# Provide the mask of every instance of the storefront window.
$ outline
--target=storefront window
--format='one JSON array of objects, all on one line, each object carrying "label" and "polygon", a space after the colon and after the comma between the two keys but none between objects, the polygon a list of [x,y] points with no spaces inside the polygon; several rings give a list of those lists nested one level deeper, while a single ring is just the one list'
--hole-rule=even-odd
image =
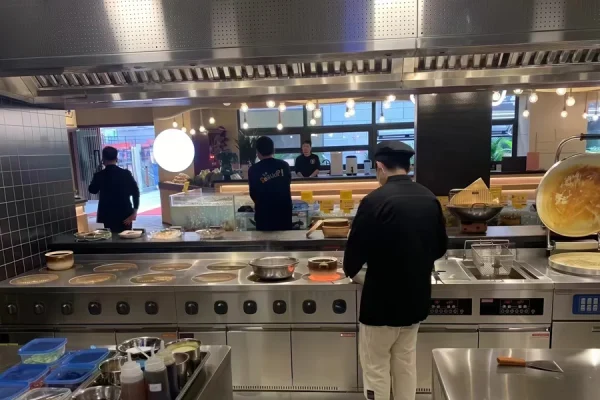
[{"label": "storefront window", "polygon": [[311,140],[313,148],[328,147],[337,147],[360,146],[368,146],[368,132],[345,132],[339,133],[311,134]]},{"label": "storefront window", "polygon": [[[276,128],[279,121],[279,112],[277,108],[272,109],[266,108],[255,108],[249,109],[245,116],[249,129],[260,128]],[[298,106],[288,106],[285,112],[281,113],[281,121],[284,127],[303,127],[303,106]],[[239,113],[240,121],[244,121],[244,114],[240,110]]]},{"label": "storefront window", "polygon": [[[316,120],[316,126],[332,126],[355,125],[372,124],[372,102],[357,102],[355,105],[355,115],[348,118],[345,117],[346,107],[346,103],[325,104],[321,104],[322,118]],[[312,112],[306,111],[308,122],[312,117]]]},{"label": "storefront window", "polygon": [[[384,109],[384,117],[385,119],[384,124],[391,123],[415,122],[415,104],[408,100],[403,100],[401,101],[395,101],[391,103],[389,109]],[[381,123],[379,120],[381,113],[382,102],[376,102],[376,122]]]},{"label": "storefront window", "polygon": [[492,106],[492,120],[503,119],[510,119],[515,118],[516,106],[516,95],[507,95],[501,104],[496,106]]}]

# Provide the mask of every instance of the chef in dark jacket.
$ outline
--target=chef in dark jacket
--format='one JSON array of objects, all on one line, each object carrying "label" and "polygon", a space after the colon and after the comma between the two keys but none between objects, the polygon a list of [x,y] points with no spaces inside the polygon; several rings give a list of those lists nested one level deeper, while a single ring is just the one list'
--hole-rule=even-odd
[{"label": "chef in dark jacket", "polygon": [[316,154],[312,154],[312,144],[310,140],[305,140],[302,145],[302,154],[297,157],[295,161],[294,168],[295,172],[298,177],[315,177],[319,175],[320,162],[319,158]]},{"label": "chef in dark jacket", "polygon": [[360,307],[360,332],[359,349],[366,399],[390,400],[390,387],[395,400],[414,400],[416,391],[416,347],[419,325],[428,315],[431,293],[431,276],[435,260],[444,256],[447,249],[447,238],[444,219],[440,204],[434,195],[425,187],[412,181],[408,174],[414,149],[400,141],[386,141],[377,145],[375,156],[378,180],[382,186],[369,194],[361,201],[349,235],[344,256],[344,272],[351,278],[356,276],[366,262],[367,266]]},{"label": "chef in dark jacket", "polygon": [[89,188],[89,192],[93,194],[99,194],[99,200],[97,214],[97,222],[102,224],[112,232],[119,233],[132,227],[132,223],[136,220],[139,206],[140,194],[137,184],[129,170],[123,169],[117,166],[118,151],[115,147],[106,146],[102,152],[102,161],[105,167],[102,171],[95,173]]},{"label": "chef in dark jacket", "polygon": [[257,155],[260,161],[248,170],[250,196],[255,204],[255,218],[257,231],[266,231],[292,230],[291,174],[289,165],[285,161],[274,158],[274,143],[269,137],[263,136],[256,141]]}]

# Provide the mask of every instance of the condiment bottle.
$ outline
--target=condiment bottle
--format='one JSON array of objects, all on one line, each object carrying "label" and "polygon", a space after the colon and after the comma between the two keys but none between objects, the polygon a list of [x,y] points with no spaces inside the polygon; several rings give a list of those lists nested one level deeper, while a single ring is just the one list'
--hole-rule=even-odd
[{"label": "condiment bottle", "polygon": [[161,341],[161,349],[156,355],[162,358],[166,367],[169,384],[169,388],[172,399],[176,398],[180,391],[178,380],[177,367],[176,369],[175,359],[172,351],[165,349],[164,341]]},{"label": "condiment bottle", "polygon": [[155,354],[146,361],[144,376],[146,387],[147,400],[171,400],[167,370],[163,359]]},{"label": "condiment bottle", "polygon": [[144,382],[144,375],[139,364],[132,360],[130,352],[128,355],[128,361],[121,366],[121,373],[120,377],[121,385],[121,400],[146,400],[146,390]]}]

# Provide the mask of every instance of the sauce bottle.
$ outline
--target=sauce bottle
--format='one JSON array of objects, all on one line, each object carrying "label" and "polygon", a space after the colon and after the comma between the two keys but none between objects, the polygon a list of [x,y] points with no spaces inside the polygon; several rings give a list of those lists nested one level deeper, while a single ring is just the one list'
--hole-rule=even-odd
[{"label": "sauce bottle", "polygon": [[144,375],[146,387],[147,400],[171,400],[167,370],[164,362],[162,358],[155,354],[146,361]]},{"label": "sauce bottle", "polygon": [[131,359],[131,354],[128,352],[128,361],[122,365],[120,378],[121,382],[121,400],[146,400],[146,390],[144,382],[144,375],[139,364]]},{"label": "sauce bottle", "polygon": [[166,368],[169,384],[169,389],[172,399],[176,398],[180,391],[179,385],[176,365],[174,356],[172,351],[165,349],[164,341],[161,341],[161,349],[156,355],[162,358]]}]

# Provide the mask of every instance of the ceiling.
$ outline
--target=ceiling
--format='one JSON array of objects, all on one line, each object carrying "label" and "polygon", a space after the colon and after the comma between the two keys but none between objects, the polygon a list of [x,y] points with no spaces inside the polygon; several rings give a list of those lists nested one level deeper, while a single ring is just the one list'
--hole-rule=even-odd
[{"label": "ceiling", "polygon": [[229,102],[347,97],[380,96],[393,92],[397,94],[520,88],[593,87],[600,79],[600,0],[577,1],[559,0],[349,0],[149,0],[145,1],[95,0],[54,0],[52,5],[32,2],[4,2],[0,7],[0,58],[0,93],[32,103],[65,108],[161,106],[166,105],[201,105]]}]

